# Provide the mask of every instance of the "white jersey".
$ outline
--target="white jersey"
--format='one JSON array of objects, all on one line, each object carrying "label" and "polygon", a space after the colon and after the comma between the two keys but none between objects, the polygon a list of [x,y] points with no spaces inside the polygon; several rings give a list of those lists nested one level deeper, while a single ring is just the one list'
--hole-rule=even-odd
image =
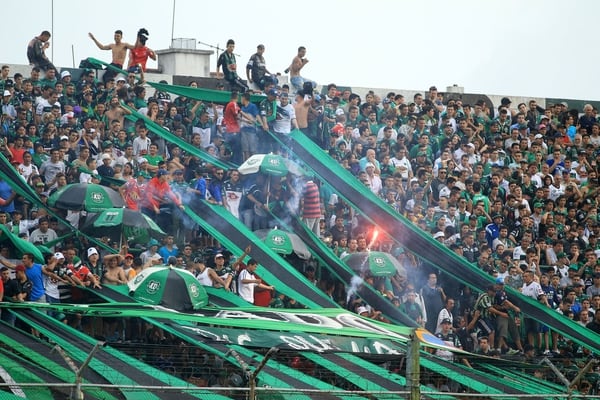
[{"label": "white jersey", "polygon": [[239,296],[250,303],[254,304],[254,290],[257,285],[256,283],[243,283],[242,280],[253,280],[257,278],[247,269],[243,269],[240,273],[238,280],[238,292]]},{"label": "white jersey", "polygon": [[537,300],[543,295],[545,294],[539,283],[533,281],[528,284],[523,284],[521,292],[523,295]]},{"label": "white jersey", "polygon": [[209,275],[209,270],[211,269],[207,267],[195,277],[203,286],[208,286],[212,287],[213,286],[213,282]]}]

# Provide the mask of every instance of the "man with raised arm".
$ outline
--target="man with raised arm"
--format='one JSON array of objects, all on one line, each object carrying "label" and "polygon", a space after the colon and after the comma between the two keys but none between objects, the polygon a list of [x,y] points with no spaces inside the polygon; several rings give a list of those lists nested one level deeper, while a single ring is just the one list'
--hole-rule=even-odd
[{"label": "man with raised arm", "polygon": [[[106,45],[101,44],[95,37],[92,33],[88,33],[89,37],[93,40],[97,47],[102,50],[112,50],[112,58],[111,65],[120,69],[123,69],[127,52],[127,49],[132,49],[135,47],[128,43],[122,41],[122,36],[123,34],[121,30],[116,30],[114,34],[114,42]],[[107,68],[107,70],[103,77],[103,81],[106,83],[109,79],[115,77],[118,73]]]}]

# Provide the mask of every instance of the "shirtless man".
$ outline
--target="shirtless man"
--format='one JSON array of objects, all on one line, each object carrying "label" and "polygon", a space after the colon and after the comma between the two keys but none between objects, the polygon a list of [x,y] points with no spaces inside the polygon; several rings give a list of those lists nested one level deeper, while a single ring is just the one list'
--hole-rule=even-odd
[{"label": "shirtless man", "polygon": [[303,90],[304,82],[311,82],[314,90],[317,86],[315,82],[301,76],[300,73],[301,69],[307,64],[309,60],[305,58],[306,52],[306,48],[303,46],[299,46],[297,55],[293,59],[291,64],[288,69],[290,74],[290,81],[296,91],[297,92]]},{"label": "shirtless man", "polygon": [[[127,52],[127,49],[132,49],[135,47],[128,43],[122,42],[122,35],[123,35],[121,30],[116,30],[114,34],[114,39],[115,43],[113,43],[106,45],[101,44],[94,36],[91,32],[88,35],[94,42],[99,49],[104,50],[112,50],[112,61],[110,65],[114,66],[120,69],[123,69]],[[103,77],[103,81],[106,83],[109,79],[114,77],[119,73],[108,68],[107,68],[106,72]]]},{"label": "shirtless man", "polygon": [[108,110],[105,113],[108,121],[118,120],[123,127],[125,114],[126,116],[132,113],[123,107],[122,107],[118,97],[112,97],[110,101]]},{"label": "shirtless man", "polygon": [[128,281],[127,277],[123,269],[120,265],[123,262],[124,258],[121,254],[110,254],[105,256],[103,261],[107,268],[106,268],[102,277],[102,284],[115,284],[119,285],[126,284]]}]

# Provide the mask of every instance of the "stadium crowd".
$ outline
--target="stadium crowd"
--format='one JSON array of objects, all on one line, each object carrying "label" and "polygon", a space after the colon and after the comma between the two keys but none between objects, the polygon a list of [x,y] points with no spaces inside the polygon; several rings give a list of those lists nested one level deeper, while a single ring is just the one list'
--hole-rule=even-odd
[{"label": "stadium crowd", "polygon": [[[47,244],[55,253],[33,272],[31,254],[25,254],[21,263],[12,263],[17,253],[8,241],[0,243],[1,262],[18,273],[12,284],[7,269],[2,269],[5,301],[45,301],[66,300],[65,284],[100,287],[104,284],[125,284],[138,271],[152,265],[167,263],[194,271],[201,282],[239,292],[244,299],[262,305],[301,307],[255,276],[252,266],[239,268],[247,253],[235,257],[178,210],[196,200],[224,206],[252,230],[275,227],[297,214],[340,256],[369,249],[389,252],[406,266],[408,277],[371,280],[373,286],[418,323],[446,341],[466,349],[493,355],[535,352],[556,356],[586,353],[533,319],[524,318],[502,288],[507,285],[600,334],[600,286],[598,201],[600,149],[600,127],[596,108],[570,109],[566,103],[538,105],[535,100],[515,105],[506,97],[494,106],[485,95],[473,104],[465,104],[459,95],[439,92],[434,86],[410,99],[392,91],[382,96],[370,90],[364,97],[330,83],[319,94],[313,82],[300,77],[307,49],[301,47],[291,63],[292,87],[278,82],[278,75],[267,72],[261,44],[246,66],[248,81],[243,82],[237,74],[233,40],[220,63],[227,88],[234,90],[231,101],[224,106],[146,89],[141,64],[133,64],[129,73],[117,74],[82,68],[78,77],[47,62],[32,67],[30,76],[11,75],[9,65],[1,66],[2,117],[0,151],[38,196],[38,203],[29,202],[5,181],[0,181],[0,222],[11,232],[36,244]],[[286,135],[297,127],[369,189],[433,238],[496,278],[496,284],[475,293],[395,243],[392,238],[376,237],[367,219],[343,201],[328,183],[289,175],[280,180],[259,174],[243,177],[237,169],[226,170],[196,157],[152,131],[142,119],[130,118],[132,108],[171,133],[223,161],[239,165],[253,155],[272,152],[293,157],[270,136],[269,130],[286,142]],[[49,196],[69,183],[99,183],[119,190],[127,207],[151,215],[168,234],[162,243],[123,244],[103,238],[120,253],[114,256],[80,237],[55,240],[78,226],[82,214],[59,210],[70,226],[46,215],[44,206]],[[359,314],[384,320],[378,311],[356,298],[347,303],[347,287],[331,278],[324,267],[307,263],[298,268],[336,301]],[[249,92],[243,93],[240,105],[236,90],[246,89],[267,95],[259,105],[251,103]],[[216,88],[227,89],[220,78]]]}]

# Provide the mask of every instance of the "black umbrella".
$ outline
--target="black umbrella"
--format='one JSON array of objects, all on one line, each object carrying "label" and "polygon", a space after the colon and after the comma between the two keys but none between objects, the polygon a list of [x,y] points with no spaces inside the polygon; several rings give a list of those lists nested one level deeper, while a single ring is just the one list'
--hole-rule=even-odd
[{"label": "black umbrella", "polygon": [[108,208],[125,206],[124,202],[120,194],[116,191],[107,187],[95,184],[78,183],[68,185],[51,195],[48,201],[49,206],[60,209],[73,210],[99,211]]}]

